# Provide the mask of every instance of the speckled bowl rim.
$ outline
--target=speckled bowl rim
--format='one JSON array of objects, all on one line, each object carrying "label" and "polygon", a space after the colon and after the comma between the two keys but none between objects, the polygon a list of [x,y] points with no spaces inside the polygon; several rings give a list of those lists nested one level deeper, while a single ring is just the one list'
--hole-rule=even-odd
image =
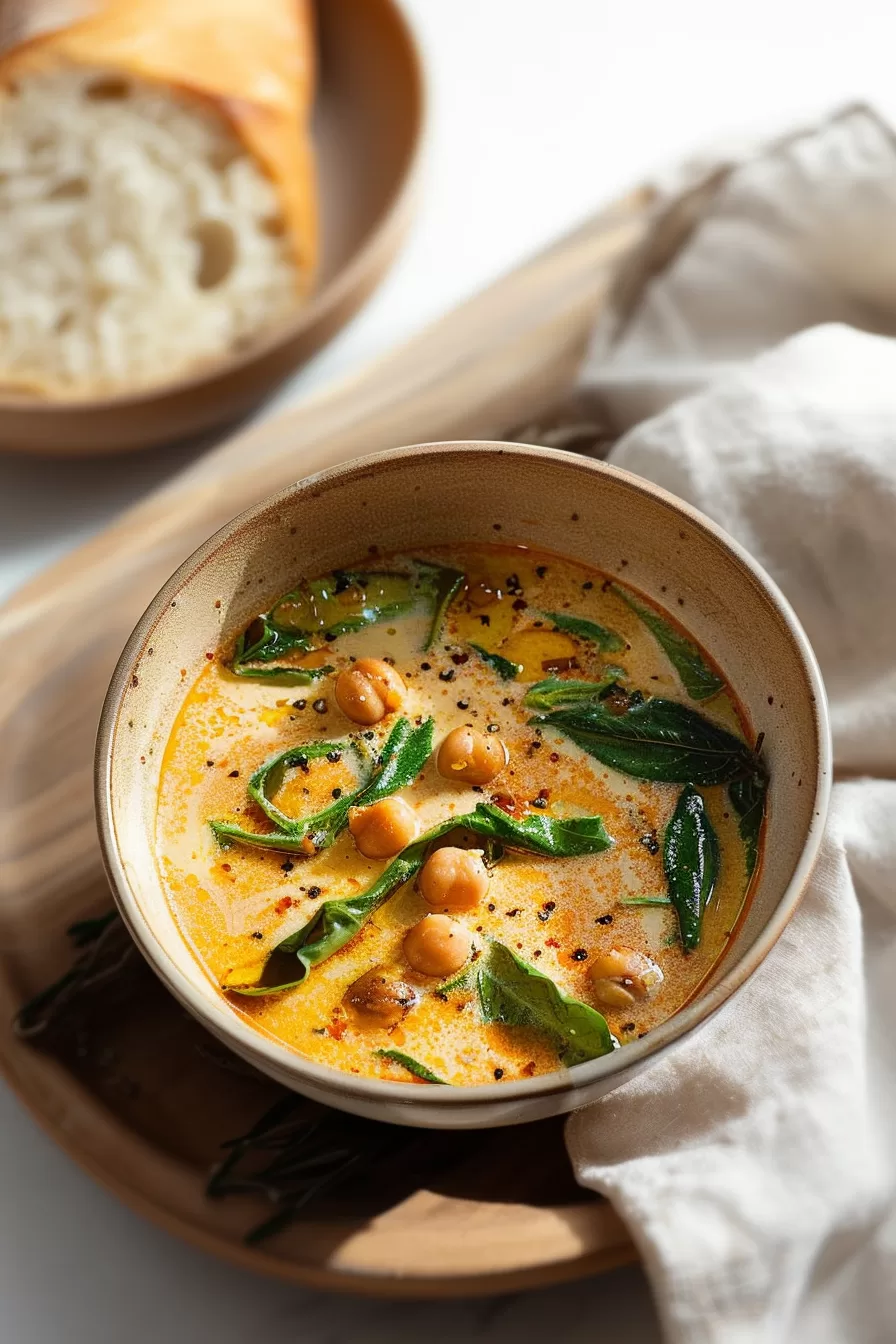
[{"label": "speckled bowl rim", "polygon": [[469,1109],[516,1101],[524,1111],[525,1102],[577,1091],[616,1074],[626,1075],[690,1034],[721,1008],[760,966],[795,913],[819,853],[830,798],[832,775],[832,742],[826,694],[817,659],[795,613],[773,580],[742,546],[702,513],[650,481],[611,465],[566,452],[529,445],[474,440],[408,446],[352,459],[304,478],[238,515],[215,533],[179,566],[141,616],[119,659],[102,710],[97,738],[94,778],[97,823],[104,864],[119,909],[132,936],[162,982],[207,1029],[245,1058],[263,1059],[275,1078],[291,1077],[298,1091],[303,1084],[367,1103],[434,1106],[431,1091],[416,1084],[357,1078],[329,1066],[317,1064],[255,1029],[228,1007],[228,1018],[211,1017],[210,1006],[220,1007],[224,1001],[199,992],[183,979],[161,947],[132,893],[118,846],[112,810],[111,775],[116,728],[124,693],[157,625],[188,580],[271,509],[307,493],[334,486],[347,477],[372,472],[379,464],[418,461],[421,456],[491,451],[498,455],[541,458],[569,472],[610,476],[634,492],[663,503],[722,547],[761,589],[785,625],[797,651],[813,698],[812,715],[815,724],[817,781],[811,817],[798,863],[772,914],[751,947],[738,956],[736,946],[731,952],[731,965],[714,986],[641,1039],[600,1058],[563,1071],[520,1080],[438,1090],[438,1108]]}]

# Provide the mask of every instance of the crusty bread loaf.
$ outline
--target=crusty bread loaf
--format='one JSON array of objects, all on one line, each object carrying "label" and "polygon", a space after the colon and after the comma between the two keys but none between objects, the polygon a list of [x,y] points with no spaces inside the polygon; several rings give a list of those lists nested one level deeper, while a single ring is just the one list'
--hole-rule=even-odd
[{"label": "crusty bread loaf", "polygon": [[224,118],[209,104],[191,95],[101,71],[72,69],[25,75],[0,97],[0,385],[66,399],[140,388],[165,380],[240,347],[261,330],[287,316],[300,300],[298,278],[274,189]]}]

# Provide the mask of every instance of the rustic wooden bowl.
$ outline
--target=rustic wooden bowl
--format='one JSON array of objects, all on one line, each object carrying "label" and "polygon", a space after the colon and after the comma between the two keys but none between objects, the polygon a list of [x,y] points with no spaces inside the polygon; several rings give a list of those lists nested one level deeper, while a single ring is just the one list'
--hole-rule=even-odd
[{"label": "rustic wooden bowl", "polygon": [[[796,908],[820,844],[830,785],[830,743],[824,690],[814,655],[793,612],[764,570],[710,520],[651,483],[602,463],[545,448],[476,442],[426,445],[366,457],[305,479],[241,515],[196,551],[162,588],[138,624],[116,669],[101,720],[95,765],[100,842],[118,906],[137,944],[163,982],[205,1028],[260,1071],[319,1102],[377,1120],[430,1128],[469,1129],[524,1123],[562,1114],[597,1099],[652,1065],[716,1011],[760,965]],[[624,578],[648,596],[682,611],[691,631],[713,654],[733,685],[756,733],[764,734],[770,779],[765,851],[750,903],[726,953],[696,1000],[626,1048],[554,1074],[469,1087],[433,1088],[359,1077],[317,1064],[257,1030],[222,997],[185,943],[158,878],[154,843],[159,774],[165,746],[188,685],[217,648],[303,575],[326,572],[378,547],[386,553],[460,541],[487,542],[495,539],[562,554]]]},{"label": "rustic wooden bowl", "polygon": [[349,320],[384,275],[403,237],[409,218],[424,112],[424,86],[420,58],[409,30],[394,0],[327,0],[316,7],[321,76],[313,124],[321,194],[322,255],[316,293],[293,319],[258,338],[244,350],[156,388],[93,400],[51,401],[32,396],[0,393],[0,447],[26,452],[55,455],[113,453],[185,438],[231,423],[247,413]]}]

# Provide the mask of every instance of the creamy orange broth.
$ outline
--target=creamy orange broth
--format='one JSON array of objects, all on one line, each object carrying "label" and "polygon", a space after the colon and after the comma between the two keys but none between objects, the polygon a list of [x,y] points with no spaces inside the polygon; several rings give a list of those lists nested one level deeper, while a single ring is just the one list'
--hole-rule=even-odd
[{"label": "creamy orange broth", "polygon": [[[391,657],[409,686],[403,715],[435,717],[435,746],[455,726],[497,724],[511,755],[507,768],[483,793],[442,779],[432,757],[415,783],[401,792],[425,829],[492,796],[507,795],[526,807],[546,788],[549,814],[601,815],[615,844],[598,855],[559,859],[512,853],[493,869],[487,901],[460,919],[475,933],[475,948],[496,937],[576,998],[598,1007],[589,978],[589,960],[618,943],[650,954],[666,977],[654,997],[622,1010],[601,1010],[621,1045],[649,1031],[686,1004],[724,953],[744,903],[748,884],[744,846],[723,785],[700,789],[721,847],[721,869],[697,951],[683,954],[673,907],[627,907],[621,897],[666,896],[661,841],[682,786],[631,779],[602,766],[552,729],[536,734],[522,700],[530,683],[551,674],[542,664],[569,656],[576,661],[568,676],[596,680],[607,662],[624,668],[631,686],[684,703],[740,735],[747,728],[733,694],[726,689],[697,707],[689,701],[671,664],[647,628],[600,574],[563,558],[510,547],[458,547],[416,550],[414,556],[463,569],[468,586],[453,603],[434,649],[421,653],[431,614],[423,609],[327,644],[325,660],[339,670],[354,656]],[[254,982],[273,946],[311,918],[324,900],[360,893],[387,865],[361,857],[346,829],[332,847],[310,858],[243,847],[220,848],[206,823],[213,817],[264,830],[266,820],[246,799],[246,780],[272,755],[310,739],[338,739],[362,731],[335,706],[332,676],[309,687],[287,687],[238,679],[218,657],[204,668],[185,698],[164,754],[157,820],[157,853],[161,877],[182,933],[215,985]],[[374,1053],[379,1048],[401,1049],[452,1085],[470,1085],[558,1070],[557,1045],[532,1029],[482,1024],[472,991],[437,996],[438,982],[411,972],[402,954],[402,935],[430,909],[409,883],[373,915],[360,934],[289,992],[255,999],[226,994],[235,1012],[306,1058],[356,1074],[407,1082],[408,1073]],[[354,980],[376,966],[418,988],[421,1000],[393,1030],[361,1028],[343,1008],[343,996]],[[350,789],[356,776],[345,758],[290,777],[276,798],[283,811],[300,816],[328,805],[334,788]],[[612,654],[535,623],[540,608],[588,618],[621,634],[626,648]],[[525,665],[519,679],[503,682],[478,655],[456,663],[472,642]],[[381,744],[397,716],[390,715],[372,730]]]}]

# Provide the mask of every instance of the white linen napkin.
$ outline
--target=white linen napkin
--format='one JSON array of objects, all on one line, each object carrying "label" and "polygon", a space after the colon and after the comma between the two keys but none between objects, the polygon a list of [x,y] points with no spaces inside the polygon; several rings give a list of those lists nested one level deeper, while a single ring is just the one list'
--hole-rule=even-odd
[{"label": "white linen napkin", "polygon": [[782,939],[743,990],[689,1042],[649,1072],[569,1119],[566,1139],[580,1183],[606,1194],[626,1221],[643,1257],[667,1337],[676,1344],[890,1344],[896,1337],[896,559],[896,341],[874,332],[896,332],[896,150],[888,132],[869,112],[858,109],[751,158],[714,191],[708,213],[670,265],[652,280],[628,321],[598,331],[585,378],[616,426],[635,425],[611,453],[614,463],[653,480],[700,508],[746,546],[772,574],[795,608],[819,657],[831,701],[838,774],[822,855],[801,906]]}]

